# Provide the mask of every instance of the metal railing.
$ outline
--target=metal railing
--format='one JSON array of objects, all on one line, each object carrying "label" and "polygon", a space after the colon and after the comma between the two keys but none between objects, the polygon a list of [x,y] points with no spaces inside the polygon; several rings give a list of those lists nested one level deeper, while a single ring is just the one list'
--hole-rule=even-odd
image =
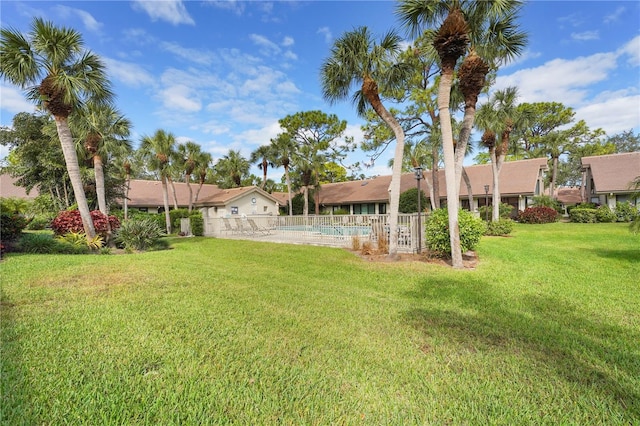
[{"label": "metal railing", "polygon": [[[388,223],[388,215],[368,215],[361,215],[257,216],[233,217],[205,219],[205,235],[222,238],[259,239],[267,241],[323,245],[338,247],[352,247],[356,238],[360,243],[369,242],[373,245],[377,245],[380,239],[384,238],[389,241],[390,231]],[[418,232],[418,214],[400,214],[398,218],[398,226],[396,231],[398,235],[398,251],[403,252],[416,252],[418,247],[418,238],[423,236],[423,231]]]}]

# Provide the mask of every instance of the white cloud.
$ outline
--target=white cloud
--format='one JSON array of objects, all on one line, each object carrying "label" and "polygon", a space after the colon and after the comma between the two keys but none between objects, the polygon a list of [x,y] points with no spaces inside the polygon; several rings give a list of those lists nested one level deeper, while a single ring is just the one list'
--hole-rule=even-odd
[{"label": "white cloud", "polygon": [[260,47],[260,53],[266,56],[268,56],[279,53],[281,52],[281,48],[275,43],[271,41],[267,38],[261,35],[255,34],[250,34],[249,37],[254,44]]},{"label": "white cloud", "polygon": [[620,54],[629,55],[628,62],[629,64],[636,67],[640,66],[640,36],[637,36],[631,40],[622,47],[618,52]]},{"label": "white cloud", "polygon": [[104,57],[102,61],[106,62],[108,75],[125,84],[132,87],[149,86],[153,85],[155,80],[153,76],[139,65],[134,63],[125,62],[110,58]]},{"label": "white cloud", "polygon": [[124,40],[130,43],[134,43],[140,46],[145,46],[156,42],[154,37],[147,33],[144,29],[138,28],[132,28],[123,31]]},{"label": "white cloud", "polygon": [[599,37],[599,33],[596,29],[596,31],[586,31],[578,33],[573,33],[572,32],[571,37],[573,40],[582,41],[597,40],[601,37]]},{"label": "white cloud", "polygon": [[147,13],[153,22],[160,20],[168,22],[174,25],[186,24],[195,25],[194,21],[189,14],[181,0],[143,1],[145,0],[133,0],[133,6],[134,10],[143,11]]},{"label": "white cloud", "polygon": [[294,45],[295,42],[293,38],[292,37],[286,36],[283,40],[281,44],[282,46],[287,47]]},{"label": "white cloud", "polygon": [[631,95],[619,92],[617,93],[607,93],[606,96],[601,95],[599,101],[591,101],[586,105],[576,109],[576,120],[585,120],[589,127],[593,129],[600,128],[604,129],[608,135],[611,135],[634,128],[638,128],[640,124],[640,94]]},{"label": "white cloud", "polygon": [[327,27],[320,27],[315,33],[323,35],[326,43],[329,44],[333,41],[333,36],[331,30]]},{"label": "white cloud", "polygon": [[83,10],[61,5],[54,6],[54,10],[63,18],[67,18],[75,15],[81,19],[86,29],[93,32],[99,32],[103,25],[102,23],[97,21],[92,15],[87,12]]},{"label": "white cloud", "polygon": [[179,57],[186,60],[203,65],[209,65],[215,60],[215,56],[212,52],[205,50],[189,48],[186,48],[176,43],[170,42],[162,42],[160,46],[163,50],[167,51],[174,54]]},{"label": "white cloud", "polygon": [[[8,112],[11,114],[16,114],[20,112],[35,112],[36,108],[34,104],[27,101],[20,89],[12,85],[0,84],[0,109]],[[3,122],[6,121],[3,113]]]},{"label": "white cloud", "polygon": [[506,76],[499,76],[496,80],[495,90],[503,89],[510,86],[518,87],[522,102],[536,102],[559,101],[567,105],[573,105],[581,103],[587,94],[587,86],[607,79],[611,71],[616,68],[616,61],[617,55],[613,53],[599,53],[586,57],[579,57],[573,60],[555,59],[535,68],[523,69]]},{"label": "white cloud", "polygon": [[609,24],[618,21],[618,18],[623,15],[623,14],[626,10],[626,8],[622,6],[619,6],[615,11],[610,14],[606,15],[603,20],[604,24]]},{"label": "white cloud", "polygon": [[175,85],[163,89],[159,94],[165,108],[172,110],[177,110],[185,112],[196,112],[201,110],[202,106],[200,101],[197,97],[195,91],[191,88],[185,85]]},{"label": "white cloud", "polygon": [[230,11],[239,16],[242,15],[245,9],[245,3],[237,0],[226,0],[222,1],[207,1],[207,3],[217,8]]},{"label": "white cloud", "polygon": [[511,61],[501,66],[501,69],[505,69],[505,68],[524,63],[530,59],[534,59],[539,57],[543,54],[540,52],[534,52],[528,49],[522,53]]}]

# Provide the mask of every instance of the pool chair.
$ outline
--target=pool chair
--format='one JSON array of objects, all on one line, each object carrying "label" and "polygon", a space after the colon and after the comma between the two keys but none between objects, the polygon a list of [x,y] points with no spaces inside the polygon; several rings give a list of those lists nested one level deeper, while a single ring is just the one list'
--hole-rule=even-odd
[{"label": "pool chair", "polygon": [[237,232],[239,232],[245,234],[252,234],[253,232],[250,227],[249,227],[245,224],[241,218],[234,218],[235,224],[236,222]]},{"label": "pool chair", "polygon": [[255,222],[253,219],[247,219],[248,223],[253,233],[257,234],[266,235],[270,235],[271,231],[268,229],[264,227],[259,227]]},{"label": "pool chair", "polygon": [[222,218],[224,228],[221,230],[224,232],[229,232],[233,234],[234,233],[238,232],[238,229],[232,225],[228,218]]}]

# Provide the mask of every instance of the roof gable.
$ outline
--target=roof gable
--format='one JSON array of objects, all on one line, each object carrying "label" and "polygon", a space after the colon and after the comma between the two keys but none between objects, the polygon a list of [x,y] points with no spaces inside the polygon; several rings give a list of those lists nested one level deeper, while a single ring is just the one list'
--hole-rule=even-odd
[{"label": "roof gable", "polygon": [[629,153],[624,153],[587,157],[582,157],[582,163],[583,167],[590,169],[594,184],[594,188],[596,192],[628,192],[632,181],[640,175],[640,152],[633,152]]}]

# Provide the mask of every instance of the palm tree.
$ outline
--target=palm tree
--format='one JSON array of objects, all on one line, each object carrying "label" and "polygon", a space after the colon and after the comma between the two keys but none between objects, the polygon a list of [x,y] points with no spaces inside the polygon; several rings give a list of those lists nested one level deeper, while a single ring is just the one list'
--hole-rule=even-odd
[{"label": "palm tree", "polygon": [[257,163],[259,169],[263,171],[263,179],[261,185],[261,189],[264,189],[267,179],[267,171],[268,167],[274,167],[273,154],[270,145],[262,145],[252,152],[249,161],[252,165],[253,164]]},{"label": "palm tree", "polygon": [[229,187],[240,187],[242,183],[242,178],[248,174],[250,167],[249,161],[242,156],[239,150],[229,150],[228,154],[218,161],[215,167],[216,171],[225,182],[223,185]]},{"label": "palm tree", "polygon": [[201,190],[203,185],[206,181],[207,173],[208,175],[209,168],[212,162],[212,155],[207,152],[201,152],[201,153],[196,162],[196,172],[198,176],[198,180],[199,186],[195,196],[194,203],[198,201],[199,194]]},{"label": "palm tree", "polygon": [[193,204],[193,191],[190,184],[191,176],[198,167],[199,166],[198,162],[202,159],[202,151],[200,145],[191,141],[187,141],[186,143],[178,145],[177,150],[177,156],[182,169],[189,192],[189,199],[188,208],[189,214],[192,210]]},{"label": "palm tree", "polygon": [[[492,220],[495,222],[499,221],[499,208],[501,199],[499,185],[499,175],[510,145],[510,134],[516,121],[517,107],[516,103],[518,96],[517,88],[513,87],[509,87],[503,90],[496,91],[486,104],[484,104],[479,108],[477,118],[478,127],[485,131],[481,139],[481,143],[489,149],[492,166],[493,183],[492,204]],[[499,144],[495,141],[499,133]]]},{"label": "palm tree", "polygon": [[289,216],[293,216],[291,182],[289,171],[290,171],[291,160],[296,151],[296,147],[291,136],[287,133],[280,133],[275,139],[271,139],[271,145],[275,159],[275,164],[283,166],[285,173],[285,177],[288,193],[288,206]]},{"label": "palm tree", "polygon": [[323,97],[332,104],[348,97],[354,85],[360,84],[360,88],[351,97],[359,115],[364,116],[369,104],[378,115],[393,131],[396,141],[394,156],[394,164],[390,189],[389,225],[390,227],[389,258],[397,258],[397,229],[402,161],[404,149],[404,130],[392,114],[386,109],[381,100],[379,86],[392,91],[399,89],[410,76],[412,69],[408,64],[396,61],[401,51],[401,38],[393,31],[388,32],[377,45],[367,27],[360,27],[346,33],[335,42],[331,50],[331,56],[321,65],[321,76]]},{"label": "palm tree", "polygon": [[89,51],[82,52],[83,43],[81,34],[72,29],[57,27],[52,23],[36,17],[32,24],[30,33],[26,36],[11,28],[1,28],[0,33],[0,74],[4,79],[27,90],[27,98],[51,114],[54,118],[63,152],[68,173],[82,220],[85,233],[90,239],[95,237],[95,230],[82,184],[79,165],[74,143],[68,124],[68,118],[75,111],[89,98],[98,103],[108,103],[112,96],[104,65],[98,57]]},{"label": "palm tree", "polygon": [[104,160],[114,155],[125,155],[132,151],[131,142],[126,138],[130,135],[131,122],[123,115],[110,105],[100,105],[93,103],[88,103],[86,108],[79,110],[77,114],[71,117],[71,125],[84,145],[85,150],[93,162],[96,185],[96,192],[99,210],[107,216],[109,211],[106,199],[104,172]]},{"label": "palm tree", "polygon": [[[423,26],[441,23],[438,30],[433,33],[433,45],[440,59],[441,71],[438,93],[438,107],[440,114],[447,193],[447,205],[449,222],[452,263],[454,268],[463,268],[458,221],[458,191],[462,168],[462,162],[475,114],[475,106],[478,95],[485,84],[485,78],[490,68],[487,61],[499,57],[508,58],[516,55],[524,45],[527,36],[511,33],[521,2],[514,0],[497,0],[485,1],[463,0],[440,0],[436,1],[404,0],[397,9],[398,16],[414,35],[421,33]],[[454,73],[458,60],[467,53],[470,43],[472,48],[460,71],[461,89],[465,98],[465,115],[458,145],[455,153],[449,106]],[[491,44],[495,55],[489,59],[480,57],[478,53],[491,52]],[[509,48],[503,47],[505,43]]]},{"label": "palm tree", "polygon": [[171,234],[171,221],[169,211],[169,201],[168,190],[169,176],[171,172],[170,161],[174,154],[176,144],[176,140],[173,134],[160,129],[155,132],[153,136],[143,136],[140,147],[141,152],[146,161],[147,166],[158,173],[160,177],[162,186],[165,217],[167,234]]}]

